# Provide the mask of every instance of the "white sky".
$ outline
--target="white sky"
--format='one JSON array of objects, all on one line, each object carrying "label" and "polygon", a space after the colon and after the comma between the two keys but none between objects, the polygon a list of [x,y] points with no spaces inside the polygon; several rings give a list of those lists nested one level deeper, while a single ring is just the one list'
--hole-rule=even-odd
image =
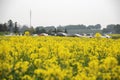
[{"label": "white sky", "polygon": [[30,16],[29,18],[30,8],[32,11],[32,24],[34,27],[39,26],[47,26],[52,25],[56,26],[60,25],[79,24],[91,25],[100,24],[104,27],[108,24],[120,24],[120,0],[0,0],[0,23],[2,23],[6,22],[10,19],[12,19],[14,23],[16,20],[18,23],[22,25],[26,24],[29,25],[30,23]]}]

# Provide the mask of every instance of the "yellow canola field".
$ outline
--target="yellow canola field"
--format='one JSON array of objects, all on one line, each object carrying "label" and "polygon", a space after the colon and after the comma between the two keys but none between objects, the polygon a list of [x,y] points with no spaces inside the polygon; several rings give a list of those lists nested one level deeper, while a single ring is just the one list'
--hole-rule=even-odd
[{"label": "yellow canola field", "polygon": [[65,37],[42,37],[22,36],[17,36],[9,37],[1,36],[0,39],[0,80],[120,80],[120,39],[115,40],[111,39],[95,38],[85,38]]}]

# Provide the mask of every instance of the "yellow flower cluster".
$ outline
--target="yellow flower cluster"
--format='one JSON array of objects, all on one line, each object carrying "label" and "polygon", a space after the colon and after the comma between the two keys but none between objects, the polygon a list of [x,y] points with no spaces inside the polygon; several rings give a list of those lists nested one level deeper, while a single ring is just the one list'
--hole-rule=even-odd
[{"label": "yellow flower cluster", "polygon": [[120,39],[115,39],[117,40],[112,39],[98,38],[86,38],[66,37],[49,37],[43,36],[39,37],[25,36],[15,36],[9,37],[1,36],[0,39],[0,80],[120,80]]}]

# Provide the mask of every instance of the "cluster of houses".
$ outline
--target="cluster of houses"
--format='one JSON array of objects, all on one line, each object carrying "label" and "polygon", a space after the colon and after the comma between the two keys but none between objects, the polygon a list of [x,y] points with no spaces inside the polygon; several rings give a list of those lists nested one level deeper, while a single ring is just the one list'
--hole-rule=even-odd
[{"label": "cluster of houses", "polygon": [[[80,37],[93,38],[95,37],[95,34],[68,34],[63,32],[59,32],[59,33],[53,35],[49,35],[46,33],[37,34],[33,34],[33,36],[59,36],[72,37]],[[102,38],[110,38],[112,37],[106,34],[105,34],[100,37]]]},{"label": "cluster of houses", "polygon": [[[65,27],[59,26],[56,28],[53,26],[45,27],[39,26],[41,27],[37,27],[38,33],[38,34],[34,34],[33,36],[60,36],[75,37],[86,37],[90,38],[94,37],[95,34],[98,33],[102,34],[103,36],[100,37],[110,38],[111,37],[107,35],[102,33],[101,27],[98,25],[94,26],[96,27],[92,26],[87,27],[83,25],[70,25],[68,26],[63,26]],[[39,33],[41,30],[45,30],[45,32],[41,33]]]},{"label": "cluster of houses", "polygon": [[[103,35],[100,37],[106,38],[110,38],[110,36],[106,34],[103,34],[101,28],[100,27],[98,28],[93,28],[89,27],[89,29],[87,26],[87,28],[82,25],[78,26],[72,26],[60,27],[62,26],[57,27],[57,30],[54,26],[44,27],[37,27],[36,29],[36,33],[32,34],[32,36],[60,36],[75,37],[84,37],[93,38],[96,33],[99,33]],[[5,36],[12,36],[16,34],[12,33],[8,35]],[[23,33],[22,33],[17,36],[23,36]]]}]

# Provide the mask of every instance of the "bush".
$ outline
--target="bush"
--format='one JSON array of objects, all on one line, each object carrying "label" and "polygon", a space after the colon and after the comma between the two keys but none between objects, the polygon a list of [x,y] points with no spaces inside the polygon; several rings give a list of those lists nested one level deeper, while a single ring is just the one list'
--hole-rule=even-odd
[{"label": "bush", "polygon": [[29,36],[30,34],[30,32],[29,31],[25,31],[25,36]]},{"label": "bush", "polygon": [[97,38],[100,38],[102,35],[100,33],[96,33],[94,36]]}]

